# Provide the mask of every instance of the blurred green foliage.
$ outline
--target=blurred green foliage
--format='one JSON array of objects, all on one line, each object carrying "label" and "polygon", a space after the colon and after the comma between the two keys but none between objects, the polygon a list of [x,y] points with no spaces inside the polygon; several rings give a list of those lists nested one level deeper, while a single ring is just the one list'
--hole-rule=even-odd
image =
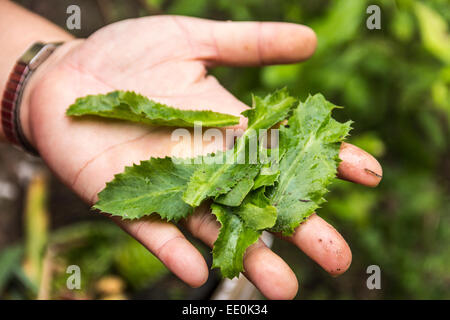
[{"label": "blurred green foliage", "polygon": [[64,272],[68,265],[77,264],[83,272],[81,279],[81,293],[94,295],[96,282],[104,275],[116,275],[123,279],[129,291],[139,290],[149,286],[168,272],[162,263],[152,254],[135,240],[125,233],[114,224],[98,223],[79,223],[59,230],[53,234],[50,245],[56,248],[61,247],[57,255],[58,263],[63,271],[56,274],[53,287],[56,292],[64,288],[68,275]]},{"label": "blurred green foliage", "polygon": [[[196,5],[187,5],[188,1],[177,0],[167,6],[165,1],[157,1],[160,10],[167,13],[218,19],[287,21],[311,26],[318,35],[318,45],[315,55],[309,60],[300,64],[239,69],[217,68],[211,72],[234,94],[243,101],[250,103],[250,93],[266,93],[276,88],[287,86],[292,93],[301,97],[320,92],[334,103],[346,107],[334,114],[341,119],[351,119],[355,121],[350,141],[378,157],[384,169],[384,179],[375,190],[339,181],[334,184],[327,203],[318,213],[340,230],[351,246],[353,253],[353,264],[346,274],[337,279],[331,278],[289,246],[278,242],[274,244],[294,269],[300,281],[300,298],[450,298],[450,229],[449,212],[450,157],[449,141],[450,101],[450,3],[446,0],[366,1],[362,0],[310,1],[287,0],[281,1],[195,1]],[[382,290],[369,291],[366,286],[366,267],[372,264],[380,265],[382,275]],[[381,9],[381,30],[367,30],[366,25],[368,4],[378,4]]]},{"label": "blurred green foliage", "polygon": [[[101,279],[108,276],[118,277],[124,286],[119,292],[124,298],[126,294],[132,294],[148,287],[168,273],[166,267],[152,254],[134,239],[125,233],[112,222],[81,222],[58,229],[49,235],[49,240],[46,244],[47,252],[41,259],[45,259],[45,263],[39,263],[39,269],[45,264],[50,271],[47,283],[41,284],[24,272],[24,257],[24,246],[19,244],[0,250],[0,298],[13,299],[34,299],[39,296],[40,287],[47,286],[48,294],[44,299],[85,299],[104,298],[97,285]],[[67,290],[66,281],[70,275],[66,271],[69,265],[77,265],[80,269],[80,290]],[[25,244],[30,240],[30,236],[26,236]],[[33,221],[26,221],[29,225]]]}]

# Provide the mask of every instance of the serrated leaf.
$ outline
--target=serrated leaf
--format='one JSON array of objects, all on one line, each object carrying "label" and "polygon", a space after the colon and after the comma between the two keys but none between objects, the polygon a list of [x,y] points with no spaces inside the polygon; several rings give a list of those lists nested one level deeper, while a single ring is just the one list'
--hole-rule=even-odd
[{"label": "serrated leaf", "polygon": [[243,272],[243,256],[246,250],[249,246],[257,241],[262,232],[263,231],[257,231],[246,226],[241,218],[236,215],[227,207],[217,204],[212,204],[211,207],[213,213],[221,224],[221,228],[217,239],[214,244],[213,251],[213,261],[212,268],[220,268],[221,272],[224,277],[231,278],[237,277],[242,270]]},{"label": "serrated leaf", "polygon": [[253,185],[252,190],[255,190],[264,186],[273,186],[278,179],[280,172],[278,168],[278,166],[273,165],[269,163],[265,165],[261,168],[260,172],[257,177],[256,177]]},{"label": "serrated leaf", "polygon": [[250,192],[239,207],[234,207],[230,209],[244,221],[245,225],[255,230],[262,230],[267,229],[273,227],[276,221],[277,217],[277,209],[272,205],[270,200],[266,197],[264,188],[260,188],[260,189]]},{"label": "serrated leaf", "polygon": [[335,176],[339,160],[338,156],[341,143],[347,135],[350,129],[351,121],[344,123],[339,123],[331,117],[331,112],[336,106],[329,102],[320,94],[309,97],[304,103],[300,103],[298,108],[294,110],[293,116],[289,119],[287,127],[282,127],[280,134],[280,146],[285,152],[280,162],[280,174],[277,185],[268,189],[268,195],[278,212],[277,221],[272,230],[290,235],[301,222],[314,212],[324,200],[323,197],[327,191],[327,187]]},{"label": "serrated leaf", "polygon": [[[258,173],[261,166],[255,158],[253,154],[249,154],[249,140],[258,138],[258,133],[260,129],[268,129],[286,118],[289,114],[296,99],[288,95],[287,90],[284,89],[268,95],[263,99],[256,97],[253,98],[253,108],[243,112],[243,115],[247,116],[249,120],[247,129],[242,136],[237,141],[235,147],[231,150],[234,161],[227,161],[222,164],[217,164],[213,166],[207,165],[200,166],[192,176],[187,187],[182,199],[191,206],[196,207],[204,200],[211,197],[215,197],[228,192],[242,179],[253,179]],[[249,160],[252,156],[255,163]]]},{"label": "serrated leaf", "polygon": [[279,90],[267,95],[263,98],[256,96],[252,96],[253,99],[252,108],[246,110],[241,113],[248,118],[248,128],[252,128],[255,130],[264,129],[268,129],[287,118],[296,99],[290,96],[286,88]]},{"label": "serrated leaf", "polygon": [[244,178],[237,183],[228,193],[221,195],[214,200],[214,202],[225,205],[230,206],[239,206],[252,188],[254,184],[253,179],[249,178]]},{"label": "serrated leaf", "polygon": [[216,197],[222,194],[226,194],[240,181],[244,179],[251,180],[259,173],[259,164],[248,164],[208,163],[204,163],[199,165],[189,181],[186,189],[183,195],[183,201],[184,201],[193,207],[199,206],[204,199],[211,197]]},{"label": "serrated leaf", "polygon": [[169,220],[176,220],[186,217],[192,212],[193,208],[191,207],[182,200],[182,195],[185,190],[190,177],[194,171],[196,166],[192,164],[175,163],[170,157],[164,158],[153,158],[147,161],[143,161],[138,165],[134,165],[130,167],[126,167],[124,172],[116,175],[113,181],[107,183],[106,188],[98,194],[99,200],[93,207],[97,209],[115,216],[120,216],[126,219],[136,219],[150,214],[156,212],[163,218]]},{"label": "serrated leaf", "polygon": [[218,127],[234,125],[239,123],[239,117],[205,110],[199,111],[177,109],[151,100],[146,97],[131,91],[114,91],[107,94],[91,95],[77,99],[67,110],[66,114],[70,116],[76,116],[91,115],[137,122],[152,125],[189,127],[193,127],[195,122],[199,122],[206,127]]}]

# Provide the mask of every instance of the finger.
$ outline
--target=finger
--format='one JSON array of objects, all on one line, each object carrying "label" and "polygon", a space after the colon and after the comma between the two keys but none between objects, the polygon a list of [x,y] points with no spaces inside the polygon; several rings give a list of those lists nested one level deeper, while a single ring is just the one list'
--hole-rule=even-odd
[{"label": "finger", "polygon": [[183,281],[193,287],[199,287],[207,281],[209,270],[203,257],[199,252],[183,235],[173,224],[164,221],[154,216],[150,216],[139,220],[130,221],[118,219],[114,216],[113,219],[118,225],[137,240],[162,261],[164,265]]},{"label": "finger", "polygon": [[345,180],[372,187],[377,186],[381,180],[383,175],[382,168],[378,161],[371,155],[365,151],[351,144],[346,143],[342,143],[339,156],[342,161],[339,165],[338,170],[338,177]]},{"label": "finger", "polygon": [[[267,299],[291,299],[295,297],[298,289],[298,282],[295,275],[288,265],[277,255],[264,244],[262,239],[248,248],[244,256],[244,274],[260,291]],[[204,208],[200,211],[198,211],[185,222],[187,228],[193,235],[212,247],[219,233],[220,224],[210,212]]]},{"label": "finger", "polygon": [[266,298],[273,300],[283,300],[292,299],[296,296],[298,289],[298,281],[294,273],[284,260],[267,247],[262,240],[260,240],[248,248],[244,256],[244,274],[261,292]]},{"label": "finger", "polygon": [[324,220],[315,214],[313,214],[297,228],[292,236],[282,238],[294,244],[313,260],[329,273],[332,275],[337,275],[341,274],[347,270],[351,263],[352,257],[351,251],[348,245],[341,235],[329,224]]},{"label": "finger", "polygon": [[298,62],[309,58],[315,51],[317,40],[314,31],[310,28],[299,24],[276,22],[231,22],[213,21],[200,19],[175,17],[175,21],[189,36],[193,38],[195,43],[191,43],[201,58],[215,65],[249,66]]}]

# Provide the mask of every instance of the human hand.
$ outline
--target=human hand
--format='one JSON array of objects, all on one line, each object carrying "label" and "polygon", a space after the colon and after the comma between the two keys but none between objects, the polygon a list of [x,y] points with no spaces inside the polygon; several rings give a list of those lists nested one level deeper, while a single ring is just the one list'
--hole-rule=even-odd
[{"label": "human hand", "polygon": [[[63,45],[38,69],[25,90],[21,117],[26,136],[39,151],[43,159],[59,178],[90,205],[97,201],[97,194],[116,173],[122,172],[124,167],[152,157],[163,157],[170,154],[176,142],[171,141],[171,128],[148,127],[119,121],[100,121],[96,119],[70,119],[65,114],[66,109],[78,97],[118,90],[133,90],[159,102],[185,109],[208,109],[238,116],[247,107],[221,86],[214,77],[207,75],[207,67],[218,65],[238,66],[296,62],[308,58],[315,51],[316,39],[311,29],[299,25],[283,23],[229,22],[216,22],[192,18],[169,16],[158,16],[122,21],[101,29],[86,40],[74,40]],[[152,216],[136,221],[114,220],[152,252],[176,275],[191,286],[200,286],[207,280],[208,268],[202,256],[192,244],[188,242],[176,226]],[[317,215],[313,215],[299,226],[293,236],[284,239],[293,243],[332,275],[344,273],[351,263],[351,252],[346,242],[337,231]],[[260,240],[248,249],[244,258],[245,274],[268,299],[294,298],[298,288],[297,278],[287,264]],[[377,186],[382,173],[380,165],[373,157],[356,147],[343,143],[340,154],[342,161],[339,167],[339,177],[369,186]],[[220,226],[208,208],[202,207],[183,223],[192,234],[211,247],[217,237]],[[245,118],[238,126],[245,127]]]}]

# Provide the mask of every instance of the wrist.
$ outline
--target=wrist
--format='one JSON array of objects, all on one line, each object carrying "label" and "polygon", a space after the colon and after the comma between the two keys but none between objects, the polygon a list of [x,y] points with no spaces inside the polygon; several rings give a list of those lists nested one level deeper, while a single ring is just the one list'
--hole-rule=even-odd
[{"label": "wrist", "polygon": [[50,55],[33,73],[30,78],[25,85],[23,89],[22,98],[20,104],[20,111],[19,118],[22,130],[26,140],[30,143],[32,147],[36,147],[30,128],[30,108],[32,104],[33,99],[32,98],[36,91],[40,89],[39,83],[44,79],[46,74],[50,71],[53,66],[57,65],[58,60],[58,56],[59,50],[64,44],[54,50]]},{"label": "wrist", "polygon": [[37,152],[25,137],[20,119],[23,94],[30,78],[36,70],[51,54],[61,43],[51,43],[45,44],[40,42],[36,42],[25,51],[20,58],[15,62],[14,67],[7,79],[1,102],[1,113],[2,117],[1,122],[4,135],[12,144],[16,145],[33,154],[37,155]]},{"label": "wrist", "polygon": [[61,59],[67,52],[71,45],[71,43],[77,41],[69,41],[71,42],[59,46],[32,72],[22,87],[21,98],[18,102],[15,107],[17,110],[16,115],[22,136],[26,143],[21,143],[23,146],[28,145],[27,149],[35,149],[36,147],[35,141],[31,129],[30,108],[35,108],[44,107],[46,106],[40,106],[35,103],[33,98],[38,91],[40,96],[42,96],[42,92],[44,86],[40,85],[51,70],[56,67]]}]

